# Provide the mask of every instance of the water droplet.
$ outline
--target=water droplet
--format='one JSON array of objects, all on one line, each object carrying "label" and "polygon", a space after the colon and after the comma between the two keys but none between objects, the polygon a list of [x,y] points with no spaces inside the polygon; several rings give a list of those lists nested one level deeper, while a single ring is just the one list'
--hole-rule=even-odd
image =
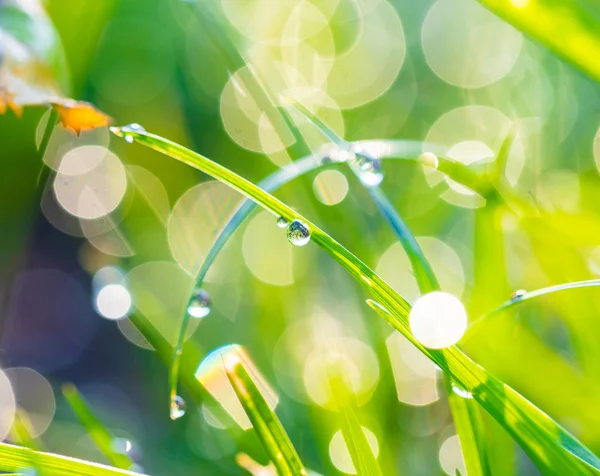
[{"label": "water droplet", "polygon": [[337,148],[326,156],[328,161],[340,163],[346,162],[355,159],[355,153],[350,150],[342,148]]},{"label": "water droplet", "polygon": [[125,438],[114,438],[111,444],[113,451],[117,453],[126,455],[130,457],[133,461],[139,461],[141,458],[141,449],[130,440]]},{"label": "water droplet", "polygon": [[288,225],[288,221],[282,216],[280,216],[277,220],[277,226],[280,228],[286,228]]},{"label": "water droplet", "polygon": [[459,386],[454,382],[452,382],[451,385],[452,391],[457,395],[463,398],[467,399],[471,399],[473,398],[473,394],[471,393]]},{"label": "water droplet", "polygon": [[170,417],[172,420],[176,420],[184,416],[186,412],[186,405],[184,399],[178,395],[172,398],[170,408]]},{"label": "water droplet", "polygon": [[191,317],[196,318],[202,318],[206,316],[210,313],[211,309],[211,300],[210,296],[208,292],[200,288],[196,288],[193,293],[188,304],[187,312]]},{"label": "water droplet", "polygon": [[431,152],[424,152],[424,153],[420,155],[418,159],[422,164],[432,168],[437,169],[439,165],[439,160],[437,156]]},{"label": "water droplet", "polygon": [[38,473],[35,468],[31,467],[24,467],[17,469],[16,474],[24,476],[37,476]]},{"label": "water droplet", "polygon": [[511,297],[511,301],[518,301],[522,299],[527,293],[527,291],[523,289],[518,289],[520,290],[515,291]]},{"label": "water droplet", "polygon": [[133,136],[132,136],[127,133],[134,132],[145,132],[145,131],[144,127],[139,124],[135,123],[134,123],[127,125],[120,128],[120,132],[123,136],[126,142],[130,143],[130,144],[134,142],[134,140]]},{"label": "water droplet", "polygon": [[293,220],[288,226],[286,231],[288,240],[291,243],[296,246],[304,246],[309,242],[311,237],[309,228],[306,224],[299,220]]},{"label": "water droplet", "polygon": [[352,160],[351,164],[358,176],[362,184],[368,187],[377,187],[383,180],[384,176],[382,170],[380,159],[373,158],[363,154],[356,154],[354,159]]}]

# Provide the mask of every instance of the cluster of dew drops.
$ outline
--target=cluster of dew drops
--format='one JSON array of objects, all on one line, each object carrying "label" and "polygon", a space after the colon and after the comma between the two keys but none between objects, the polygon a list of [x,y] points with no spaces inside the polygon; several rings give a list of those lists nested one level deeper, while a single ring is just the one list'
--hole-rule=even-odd
[{"label": "cluster of dew drops", "polygon": [[[348,163],[363,185],[367,187],[378,187],[384,178],[381,165],[381,160],[364,154],[352,151],[348,148],[341,147],[330,153],[323,156],[322,163],[326,164],[331,162]],[[277,227],[286,229],[286,235],[288,240],[292,245],[301,247],[307,245],[311,238],[311,233],[308,225],[299,219],[295,219],[290,222],[284,217],[280,216],[277,221]],[[186,311],[190,317],[198,319],[206,317],[211,311],[211,300],[209,294],[203,289],[196,287],[190,299]],[[170,403],[170,416],[173,421],[185,415],[186,411],[186,402],[180,395],[174,395]],[[144,127],[137,123],[133,123],[114,130],[129,143],[134,143],[134,137],[131,133],[145,132]]]}]

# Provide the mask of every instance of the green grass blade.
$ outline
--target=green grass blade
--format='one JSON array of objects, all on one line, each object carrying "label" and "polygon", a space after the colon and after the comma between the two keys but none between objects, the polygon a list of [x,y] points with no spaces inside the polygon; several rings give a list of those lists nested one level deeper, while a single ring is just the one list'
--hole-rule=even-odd
[{"label": "green grass blade", "polygon": [[531,36],[547,47],[556,54],[580,69],[594,79],[600,82],[600,64],[597,60],[600,55],[600,5],[594,0],[563,1],[551,0],[521,0],[517,1],[497,0],[479,0],[480,3],[518,29]]},{"label": "green grass blade", "polygon": [[62,392],[69,405],[78,418],[85,429],[98,448],[105,456],[113,466],[123,469],[127,469],[133,466],[134,462],[126,455],[115,451],[113,447],[114,438],[107,429],[94,414],[87,403],[73,384],[65,384],[62,388]]},{"label": "green grass blade", "polygon": [[524,302],[547,295],[568,290],[590,287],[596,287],[600,286],[600,279],[590,279],[592,280],[587,280],[565,283],[542,288],[528,292],[521,293],[517,292],[512,298],[506,301],[499,306],[475,321],[471,324],[471,328],[485,320],[499,313],[510,309]]},{"label": "green grass blade", "polygon": [[46,452],[37,451],[24,447],[4,443],[0,443],[0,471],[13,472],[17,472],[22,469],[31,465],[34,460],[43,470],[43,474],[61,476],[99,476],[122,475],[139,475],[137,473],[100,464],[69,457]]},{"label": "green grass blade", "polygon": [[332,393],[340,418],[340,423],[342,434],[356,471],[357,475],[374,476],[382,476],[382,472],[372,451],[362,427],[358,415],[358,408],[353,395],[348,389],[348,384],[337,368],[338,372],[336,376],[330,376],[329,383]]},{"label": "green grass blade", "polygon": [[395,209],[385,194],[378,188],[369,189],[369,194],[382,215],[386,220],[400,241],[409,258],[420,292],[423,294],[440,289],[438,281],[430,265],[417,241],[399,214]]},{"label": "green grass blade", "polygon": [[237,174],[197,153],[161,137],[142,131],[136,132],[112,128],[113,132],[120,136],[127,135],[137,142],[198,169],[223,182],[256,202],[276,216],[282,216],[289,221],[296,219],[304,221],[310,229],[312,241],[325,250],[356,279],[366,286],[377,303],[371,303],[381,316],[408,339],[425,355],[455,380],[465,390],[472,393],[475,400],[509,432],[540,468],[560,474],[567,474],[576,467],[586,474],[600,474],[600,460],[566,430],[522,396],[480,367],[455,346],[441,350],[426,349],[412,335],[408,323],[409,304],[371,269],[322,230],[279,200]]},{"label": "green grass blade", "polygon": [[280,421],[267,403],[251,377],[239,359],[227,359],[224,363],[227,376],[232,385],[235,392],[271,460],[277,468],[279,476],[306,476],[306,471],[298,455]]}]

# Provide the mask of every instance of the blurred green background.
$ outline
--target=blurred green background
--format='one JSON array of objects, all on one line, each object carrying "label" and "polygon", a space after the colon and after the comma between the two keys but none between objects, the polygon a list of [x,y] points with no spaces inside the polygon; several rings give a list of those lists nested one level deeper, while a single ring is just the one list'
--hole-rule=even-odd
[{"label": "blurred green background", "polygon": [[[510,204],[492,203],[413,162],[385,160],[382,186],[417,237],[446,291],[463,299],[472,321],[511,297],[512,292],[600,276],[599,176],[600,148],[597,144],[600,91],[593,81],[470,0],[408,2],[376,0],[201,1],[133,0],[85,2],[50,0],[45,4],[62,42],[68,66],[68,96],[94,103],[119,125],[136,122],[155,133],[192,148],[255,182],[296,158],[294,146],[286,149],[240,79],[245,73],[226,51],[236,48],[278,103],[288,96],[303,102],[347,140],[409,139],[440,144],[450,157],[472,166],[492,163],[509,131],[516,135],[505,167],[499,168]],[[59,393],[61,383],[74,382],[110,431],[133,444],[138,464],[150,475],[245,474],[234,459],[242,451],[264,465],[268,461],[253,432],[243,430],[214,403],[197,404],[184,393],[188,414],[175,422],[169,420],[167,370],[127,319],[103,319],[101,290],[121,283],[133,301],[132,312],[142,313],[173,344],[198,267],[217,234],[241,198],[221,184],[207,184],[203,174],[146,149],[111,137],[105,127],[76,136],[58,126],[43,159],[53,170],[38,184],[42,164],[35,144],[43,132],[45,108],[26,108],[20,120],[11,111],[0,117],[1,194],[0,273],[2,364],[19,406],[30,414],[36,434],[50,451],[105,462]],[[365,306],[366,293],[318,247],[292,248],[270,214],[258,212],[241,227],[219,257],[204,286],[213,300],[210,315],[194,322],[192,338],[205,353],[231,343],[242,345],[279,399],[276,410],[307,467],[327,476],[346,469],[332,440],[339,427],[323,393],[321,361],[324,349],[335,347],[346,358],[358,396],[363,424],[374,434],[384,474],[441,475],[462,467],[446,399],[434,369]],[[600,295],[593,287],[545,297],[496,316],[470,329],[460,345],[466,353],[569,429],[594,451],[600,452],[600,331]],[[275,194],[316,223],[373,268],[411,303],[419,293],[403,250],[350,169],[342,167],[301,177]],[[490,421],[489,447],[499,474],[539,474],[521,450],[506,454],[506,436]],[[309,145],[315,150],[326,140],[302,123]]]}]

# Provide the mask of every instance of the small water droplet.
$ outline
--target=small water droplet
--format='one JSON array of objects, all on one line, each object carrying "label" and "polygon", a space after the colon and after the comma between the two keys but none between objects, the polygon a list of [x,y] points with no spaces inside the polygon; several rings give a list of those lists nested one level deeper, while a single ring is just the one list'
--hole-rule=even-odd
[{"label": "small water droplet", "polygon": [[381,165],[381,160],[362,154],[356,154],[351,163],[352,166],[356,172],[362,184],[368,187],[376,187],[380,185],[384,177]]},{"label": "small water droplet", "polygon": [[126,142],[130,143],[130,144],[134,142],[134,140],[133,136],[132,136],[127,133],[134,132],[145,132],[145,131],[144,127],[139,124],[135,123],[134,123],[127,125],[120,128],[120,132],[123,136]]},{"label": "small water droplet", "polygon": [[307,244],[310,240],[311,235],[308,226],[300,220],[293,220],[288,226],[286,231],[287,237],[289,242],[296,246],[303,246]]},{"label": "small water droplet", "polygon": [[471,393],[459,386],[454,382],[452,382],[451,385],[452,391],[457,395],[463,398],[467,399],[471,399],[473,398],[473,394]]},{"label": "small water droplet", "polygon": [[277,226],[280,228],[286,228],[288,225],[288,221],[282,216],[280,216],[277,220]]},{"label": "small water droplet", "polygon": [[172,398],[170,408],[170,417],[172,420],[176,420],[184,416],[186,412],[186,405],[184,399],[178,395]]},{"label": "small water droplet", "polygon": [[38,473],[35,468],[31,467],[24,467],[17,469],[16,474],[24,476],[37,476]]},{"label": "small water droplet", "polygon": [[515,291],[511,297],[511,301],[518,301],[522,299],[527,293],[527,291],[523,289],[518,289],[520,290]]},{"label": "small water droplet", "polygon": [[191,317],[196,318],[202,318],[206,316],[210,313],[211,309],[211,300],[210,296],[208,292],[200,288],[196,288],[193,293],[188,304],[187,312]]},{"label": "small water droplet", "polygon": [[439,165],[439,160],[437,156],[431,152],[424,152],[424,153],[420,155],[418,159],[422,164],[432,168],[437,169]]}]

